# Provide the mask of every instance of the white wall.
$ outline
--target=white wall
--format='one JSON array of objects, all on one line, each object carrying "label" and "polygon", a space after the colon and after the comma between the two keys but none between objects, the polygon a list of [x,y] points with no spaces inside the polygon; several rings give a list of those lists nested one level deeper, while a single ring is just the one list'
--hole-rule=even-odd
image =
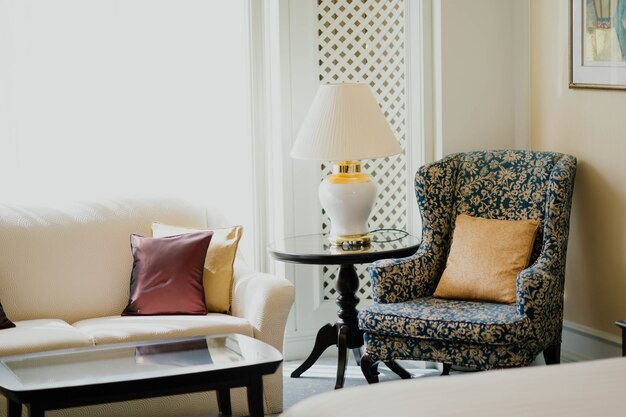
[{"label": "white wall", "polygon": [[435,0],[433,6],[433,33],[434,51],[436,158],[455,152],[483,149],[510,148],[525,148],[529,147],[530,111],[530,33],[529,0]]}]

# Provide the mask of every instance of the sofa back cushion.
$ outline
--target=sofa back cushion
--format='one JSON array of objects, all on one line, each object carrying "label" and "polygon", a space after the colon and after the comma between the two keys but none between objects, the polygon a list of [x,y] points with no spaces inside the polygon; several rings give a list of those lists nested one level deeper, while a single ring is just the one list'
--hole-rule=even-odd
[{"label": "sofa back cushion", "polygon": [[214,211],[187,202],[159,199],[140,199],[78,203],[49,207],[10,205],[0,205],[0,297],[7,315],[14,321],[43,318],[57,318],[72,323],[79,320],[120,314],[128,302],[130,277],[133,261],[129,241],[130,234],[135,233],[150,236],[152,223],[156,221],[196,228],[221,227],[225,225],[222,217]]}]

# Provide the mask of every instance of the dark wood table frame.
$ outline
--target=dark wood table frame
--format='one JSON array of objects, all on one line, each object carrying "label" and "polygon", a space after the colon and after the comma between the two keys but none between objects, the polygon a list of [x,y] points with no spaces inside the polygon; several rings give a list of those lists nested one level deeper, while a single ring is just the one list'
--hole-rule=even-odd
[{"label": "dark wood table frame", "polygon": [[[412,255],[417,251],[419,244],[377,252],[346,252],[342,254],[320,254],[290,253],[277,250],[273,247],[269,247],[269,252],[279,261],[301,264],[332,265],[339,265],[339,270],[336,287],[339,294],[336,301],[339,308],[337,323],[323,325],[318,331],[313,349],[306,360],[295,370],[291,374],[292,379],[299,377],[314,364],[328,347],[336,345],[338,349],[338,362],[335,389],[341,389],[344,384],[347,361],[347,349],[351,349],[357,362],[360,363],[361,348],[364,344],[362,331],[358,326],[358,311],[356,307],[360,301],[356,294],[360,284],[354,265],[370,263],[382,259],[407,257]],[[404,378],[408,377],[407,372],[393,361],[386,365],[393,371]]]},{"label": "dark wood table frame", "polygon": [[622,320],[623,321],[616,321],[615,323],[622,331],[622,356],[626,357],[626,321]]},{"label": "dark wood table frame", "polygon": [[282,360],[278,361],[239,367],[186,374],[81,386],[65,387],[28,391],[11,391],[3,388],[2,392],[8,399],[8,417],[22,417],[22,404],[27,405],[30,417],[44,417],[45,411],[66,408],[164,396],[216,390],[219,410],[222,415],[231,415],[230,388],[246,387],[249,412],[250,417],[264,417],[262,376],[276,372]]}]

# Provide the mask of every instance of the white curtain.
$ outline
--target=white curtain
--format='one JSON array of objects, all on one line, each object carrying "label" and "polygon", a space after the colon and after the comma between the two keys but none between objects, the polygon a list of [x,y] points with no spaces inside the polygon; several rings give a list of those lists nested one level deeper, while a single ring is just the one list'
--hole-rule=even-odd
[{"label": "white curtain", "polygon": [[[247,233],[252,233],[253,171],[250,126],[250,78],[247,0],[0,0],[0,201],[22,200],[44,202],[50,199],[88,199],[111,195],[159,195],[189,198],[222,207],[232,223],[244,224]],[[252,239],[246,244],[250,253]]]}]

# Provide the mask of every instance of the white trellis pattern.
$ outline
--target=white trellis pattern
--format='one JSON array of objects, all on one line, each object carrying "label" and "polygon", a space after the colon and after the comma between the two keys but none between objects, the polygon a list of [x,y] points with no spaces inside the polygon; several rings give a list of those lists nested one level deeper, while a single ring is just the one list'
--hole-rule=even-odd
[{"label": "white trellis pattern", "polygon": [[[360,82],[369,83],[401,146],[405,149],[406,104],[405,31],[405,0],[318,0],[318,32],[319,74],[321,83]],[[387,228],[407,229],[405,182],[407,165],[405,155],[401,154],[390,158],[363,161],[363,169],[377,181],[379,195],[369,223],[370,229]],[[323,268],[324,299],[335,298],[336,268]],[[358,267],[360,281],[359,294],[361,298],[371,298],[371,289],[365,267]],[[333,165],[321,164],[321,179],[330,174]],[[329,233],[329,219],[322,210],[322,230]]]}]

